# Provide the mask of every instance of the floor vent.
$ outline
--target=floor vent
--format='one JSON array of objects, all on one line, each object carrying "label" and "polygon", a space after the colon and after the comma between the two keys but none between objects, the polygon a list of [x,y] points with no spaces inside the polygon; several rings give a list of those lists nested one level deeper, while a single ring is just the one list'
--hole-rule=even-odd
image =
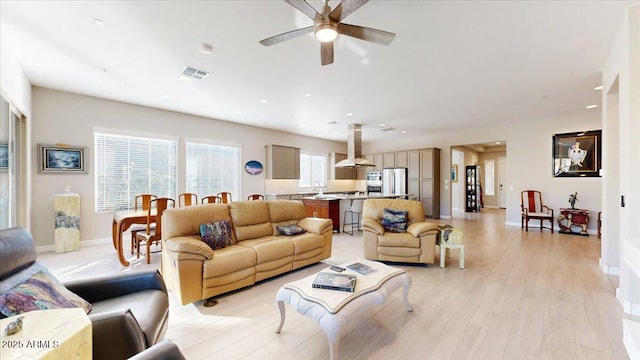
[{"label": "floor vent", "polygon": [[187,66],[183,71],[183,75],[187,77],[195,79],[200,80],[204,79],[209,73],[209,72],[191,67]]}]

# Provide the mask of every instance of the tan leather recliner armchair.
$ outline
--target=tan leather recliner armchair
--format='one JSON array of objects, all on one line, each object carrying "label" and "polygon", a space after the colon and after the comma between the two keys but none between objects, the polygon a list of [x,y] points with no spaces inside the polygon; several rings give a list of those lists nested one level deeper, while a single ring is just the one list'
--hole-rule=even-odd
[{"label": "tan leather recliner armchair", "polygon": [[[364,253],[365,259],[398,262],[431,264],[435,262],[436,240],[439,235],[438,223],[425,222],[424,210],[421,203],[413,200],[393,199],[367,199],[364,203],[362,218]],[[396,210],[408,210],[407,219],[408,224],[406,233],[386,232],[382,223],[385,208]]]}]

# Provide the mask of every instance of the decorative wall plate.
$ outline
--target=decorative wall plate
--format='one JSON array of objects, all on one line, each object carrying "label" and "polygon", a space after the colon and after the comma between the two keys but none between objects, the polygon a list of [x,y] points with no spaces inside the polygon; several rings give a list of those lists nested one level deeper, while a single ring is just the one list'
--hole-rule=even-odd
[{"label": "decorative wall plate", "polygon": [[250,160],[252,161],[248,161],[245,165],[245,171],[250,174],[253,175],[257,175],[263,172],[263,166],[260,162],[255,160]]}]

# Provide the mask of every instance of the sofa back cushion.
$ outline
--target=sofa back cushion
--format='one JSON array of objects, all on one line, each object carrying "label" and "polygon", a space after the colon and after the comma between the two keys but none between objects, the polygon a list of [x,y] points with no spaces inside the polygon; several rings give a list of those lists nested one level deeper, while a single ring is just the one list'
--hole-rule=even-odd
[{"label": "sofa back cushion", "polygon": [[[224,220],[231,221],[228,204],[209,203],[208,204],[196,205],[177,208],[171,208],[164,211],[162,221],[162,238],[167,239],[180,236],[190,236],[195,235],[200,236],[200,225]],[[234,237],[233,242],[236,242]]]},{"label": "sofa back cushion", "polygon": [[0,230],[0,280],[7,278],[23,269],[28,267],[36,261],[36,249],[31,234],[25,228],[19,227]]},{"label": "sofa back cushion", "polygon": [[306,217],[306,209],[304,205],[301,201],[293,200],[276,200],[272,201],[268,201],[267,203],[269,211],[270,220],[272,225],[273,235],[281,235],[277,228],[279,226],[288,226],[295,225],[302,219]]},{"label": "sofa back cushion", "polygon": [[270,221],[268,207],[266,201],[234,201],[229,204],[229,209],[232,220],[232,223],[235,235],[237,241],[252,239],[273,235],[273,230]]},{"label": "sofa back cushion", "polygon": [[415,222],[425,220],[424,209],[421,202],[413,200],[395,199],[368,199],[364,201],[362,217],[373,219],[379,222],[381,222],[384,216],[384,210],[385,208],[393,210],[403,210],[407,211],[407,221],[408,225]]}]

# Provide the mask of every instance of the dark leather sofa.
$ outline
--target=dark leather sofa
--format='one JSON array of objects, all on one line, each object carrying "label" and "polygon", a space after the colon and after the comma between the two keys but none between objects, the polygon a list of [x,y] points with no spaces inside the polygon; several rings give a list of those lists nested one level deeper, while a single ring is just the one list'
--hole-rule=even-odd
[{"label": "dark leather sofa", "polygon": [[[92,309],[88,315],[92,323],[93,341],[93,359],[126,359],[139,353],[161,341],[164,337],[168,324],[169,303],[167,290],[159,272],[150,271],[113,275],[65,283],[65,287],[92,304]],[[25,280],[45,267],[36,261],[36,250],[31,234],[24,228],[17,227],[0,230],[0,295]]]}]

